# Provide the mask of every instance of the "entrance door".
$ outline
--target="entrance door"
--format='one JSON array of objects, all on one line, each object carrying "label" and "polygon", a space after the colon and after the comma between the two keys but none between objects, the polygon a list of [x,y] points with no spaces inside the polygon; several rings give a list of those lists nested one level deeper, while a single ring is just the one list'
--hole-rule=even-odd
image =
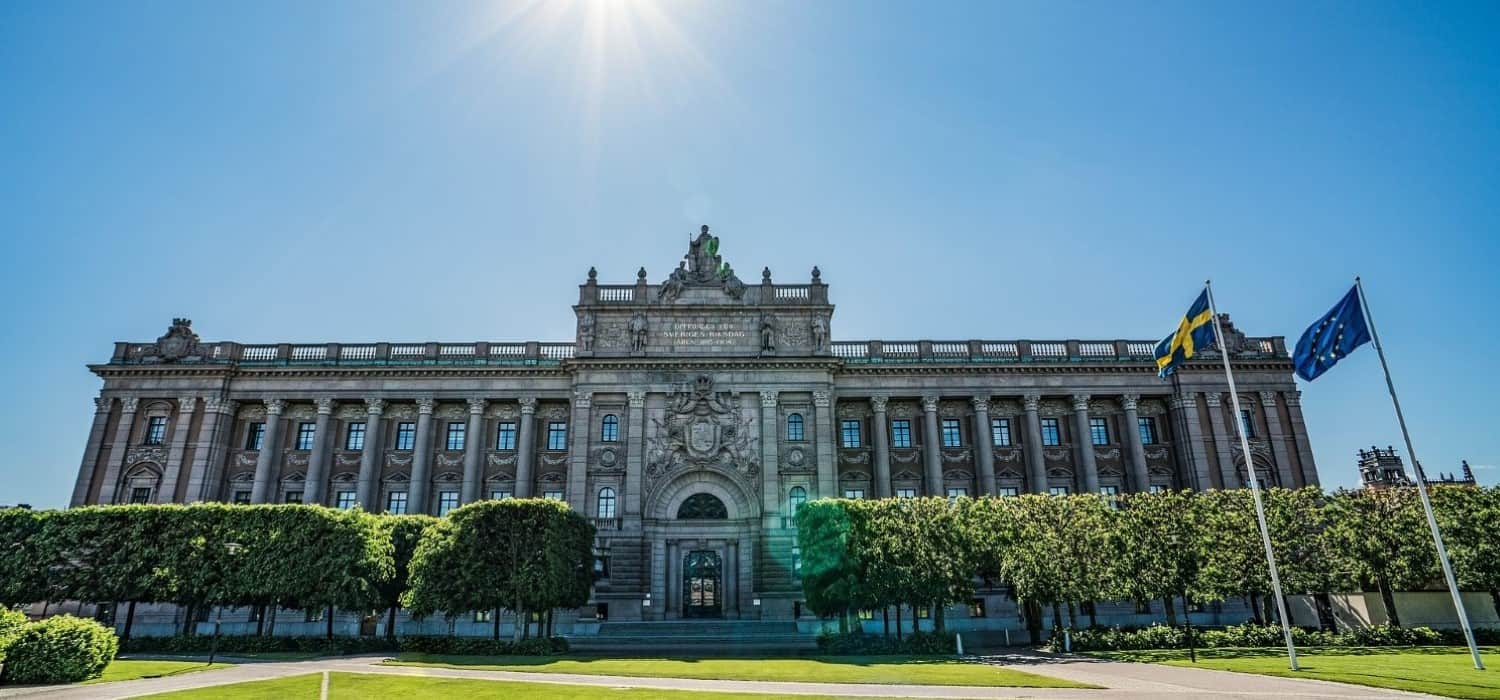
[{"label": "entrance door", "polygon": [[683,617],[688,618],[717,618],[722,616],[722,567],[720,557],[715,551],[689,551],[684,557],[683,568],[684,573],[683,588]]}]

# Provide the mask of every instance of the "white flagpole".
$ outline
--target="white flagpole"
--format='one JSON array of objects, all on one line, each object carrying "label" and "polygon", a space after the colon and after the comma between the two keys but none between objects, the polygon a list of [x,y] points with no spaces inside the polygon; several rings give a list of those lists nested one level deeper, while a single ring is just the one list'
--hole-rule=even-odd
[{"label": "white flagpole", "polygon": [[1412,466],[1418,491],[1450,594],[1476,670],[1485,670],[1452,570],[1448,555],[1430,502],[1426,480],[1415,453],[1378,335],[1364,294],[1361,279],[1356,275],[1356,283],[1362,310],[1383,369],[1388,389]]},{"label": "white flagpole", "polygon": [[1231,396],[1236,428],[1250,485],[1261,537],[1268,564],[1272,587],[1279,614],[1291,670],[1299,670],[1296,652],[1291,631],[1291,624],[1281,586],[1263,506],[1256,472],[1252,459],[1242,420],[1241,408],[1225,342],[1214,302],[1210,280],[1205,282],[1211,314],[1214,325],[1216,342],[1222,359]]}]

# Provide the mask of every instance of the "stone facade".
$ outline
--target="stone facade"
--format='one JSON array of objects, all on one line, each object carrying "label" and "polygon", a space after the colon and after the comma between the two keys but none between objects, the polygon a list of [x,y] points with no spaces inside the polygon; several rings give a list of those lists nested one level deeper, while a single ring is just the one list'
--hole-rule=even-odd
[{"label": "stone facade", "polygon": [[[696,618],[791,619],[796,609],[798,557],[790,514],[801,499],[817,497],[1102,492],[1240,487],[1246,475],[1232,430],[1235,418],[1216,352],[1205,351],[1167,383],[1157,379],[1149,341],[834,341],[831,334],[834,307],[817,267],[806,284],[777,284],[767,268],[756,285],[743,283],[717,252],[718,243],[705,226],[680,265],[658,285],[641,268],[633,285],[600,285],[592,268],[574,306],[578,333],[572,343],[492,343],[248,344],[201,341],[184,318],[154,343],[117,342],[111,361],[90,367],[104,382],[71,503],[238,501],[257,503],[296,501],[435,514],[481,498],[543,496],[565,500],[597,525],[601,574],[594,600],[610,621]],[[1283,338],[1246,338],[1230,325],[1225,335],[1251,429],[1254,468],[1266,484],[1294,487],[1319,483]]]}]

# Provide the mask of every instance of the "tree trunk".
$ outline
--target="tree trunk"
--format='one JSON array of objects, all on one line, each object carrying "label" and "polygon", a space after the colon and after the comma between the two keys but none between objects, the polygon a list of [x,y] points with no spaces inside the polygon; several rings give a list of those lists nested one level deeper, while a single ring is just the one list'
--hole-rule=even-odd
[{"label": "tree trunk", "polygon": [[1163,597],[1164,611],[1169,626],[1177,626],[1177,621],[1175,603],[1173,597],[1169,595]]},{"label": "tree trunk", "polygon": [[392,605],[389,609],[385,636],[389,640],[396,639],[395,628],[397,613],[399,605]]},{"label": "tree trunk", "polygon": [[1393,589],[1385,577],[1377,577],[1377,583],[1382,600],[1386,610],[1389,624],[1396,627],[1402,626],[1396,606]]},{"label": "tree trunk", "polygon": [[334,636],[334,619],[335,607],[330,603],[325,610],[325,622],[327,639],[332,640]]},{"label": "tree trunk", "polygon": [[1263,625],[1265,624],[1259,604],[1258,596],[1252,593],[1248,597],[1248,601],[1251,608],[1253,621],[1258,625]]},{"label": "tree trunk", "polygon": [[887,606],[882,609],[883,619],[883,637],[889,638],[890,634],[890,614],[889,606]]},{"label": "tree trunk", "polygon": [[896,616],[896,637],[899,643],[903,638],[902,625],[902,605],[898,604],[895,606]]},{"label": "tree trunk", "polygon": [[127,603],[127,611],[125,625],[122,636],[123,640],[130,640],[133,625],[133,621],[136,604],[136,601],[132,600]]}]

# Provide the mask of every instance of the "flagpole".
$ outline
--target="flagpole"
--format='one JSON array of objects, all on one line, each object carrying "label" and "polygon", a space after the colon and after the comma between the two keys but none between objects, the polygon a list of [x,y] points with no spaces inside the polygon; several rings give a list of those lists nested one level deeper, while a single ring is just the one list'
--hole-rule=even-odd
[{"label": "flagpole", "polygon": [[1206,280],[1205,284],[1218,347],[1223,363],[1230,392],[1234,414],[1234,421],[1251,487],[1251,491],[1260,533],[1268,564],[1271,583],[1280,618],[1291,670],[1300,670],[1291,631],[1291,624],[1281,586],[1263,506],[1257,477],[1244,428],[1240,404],[1227,350],[1215,305],[1210,280]]},{"label": "flagpole", "polygon": [[1418,462],[1383,350],[1363,289],[1360,277],[1356,276],[1355,280],[1362,310],[1383,369],[1388,389],[1407,450],[1407,454],[1412,463],[1420,498],[1452,600],[1476,670],[1485,670],[1460,594],[1430,501],[1425,476]]}]

